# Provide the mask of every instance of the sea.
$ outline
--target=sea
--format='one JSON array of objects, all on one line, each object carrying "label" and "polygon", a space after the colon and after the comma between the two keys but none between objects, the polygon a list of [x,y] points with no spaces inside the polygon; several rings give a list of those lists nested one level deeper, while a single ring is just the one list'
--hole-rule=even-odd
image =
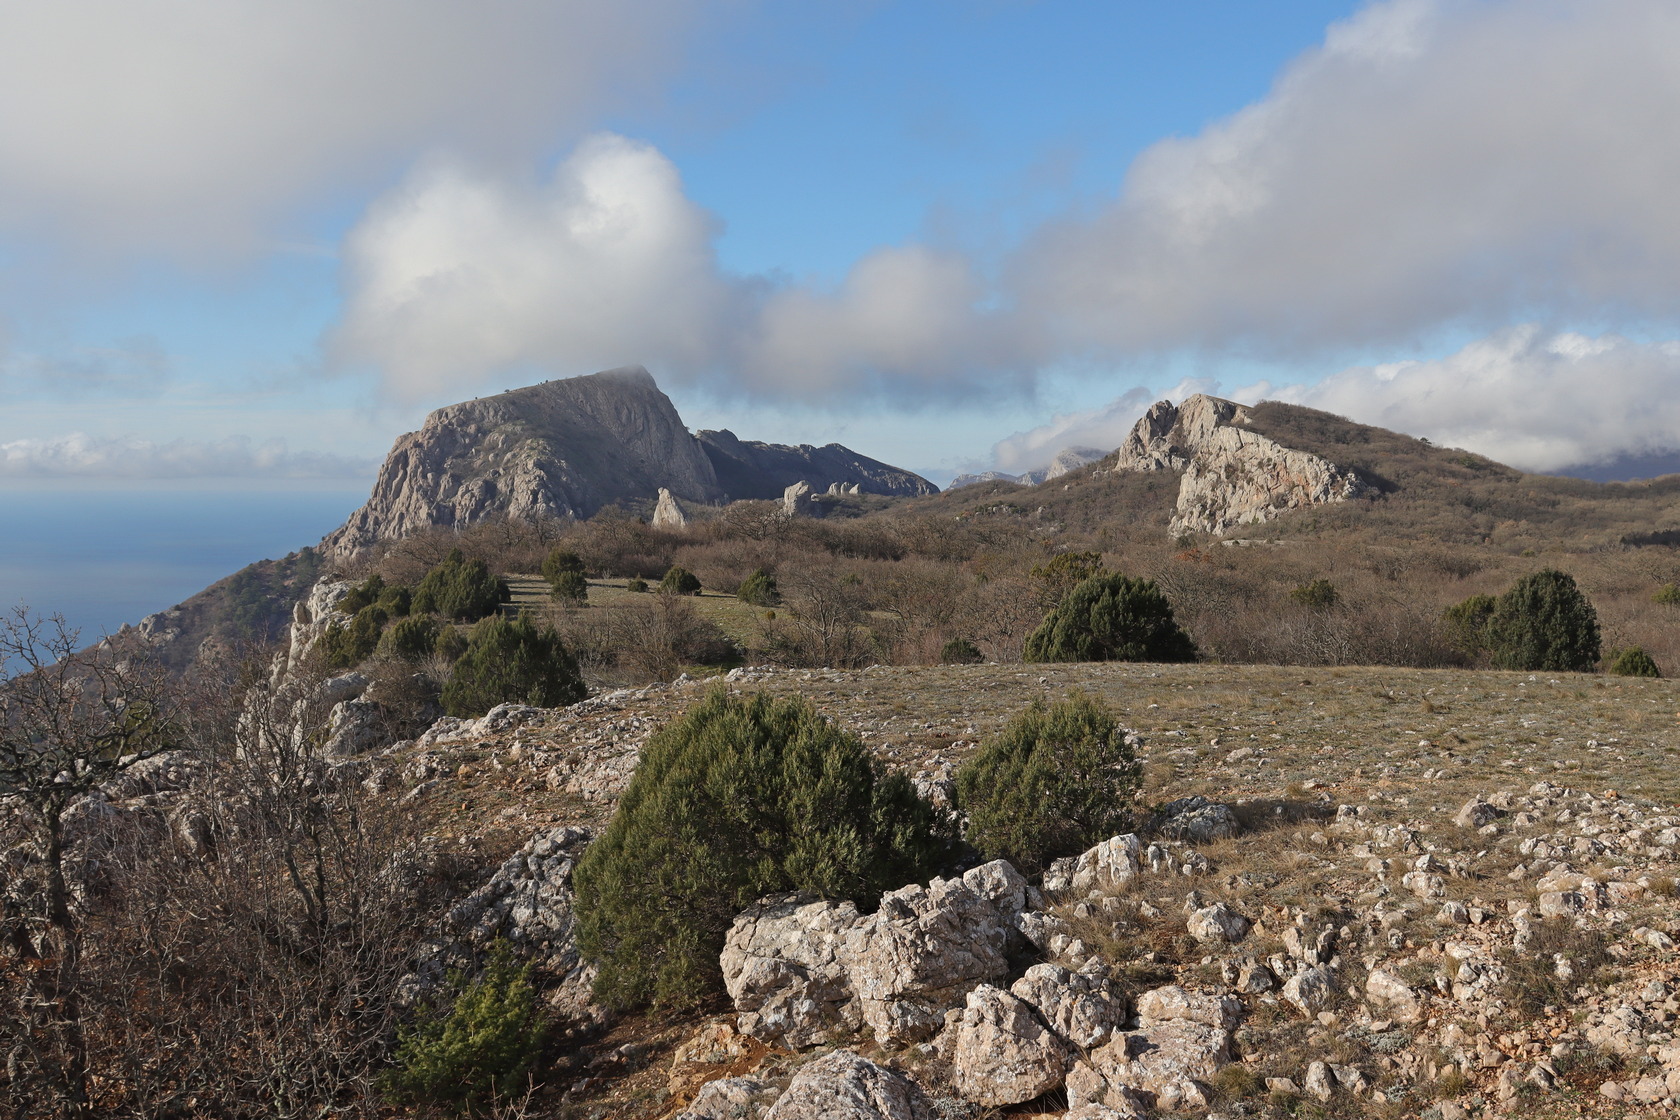
[{"label": "sea", "polygon": [[86,644],[177,603],[254,561],[278,558],[318,541],[344,521],[366,498],[366,485],[356,490],[158,490],[0,489],[0,608],[9,612],[20,605],[36,616],[61,615]]}]

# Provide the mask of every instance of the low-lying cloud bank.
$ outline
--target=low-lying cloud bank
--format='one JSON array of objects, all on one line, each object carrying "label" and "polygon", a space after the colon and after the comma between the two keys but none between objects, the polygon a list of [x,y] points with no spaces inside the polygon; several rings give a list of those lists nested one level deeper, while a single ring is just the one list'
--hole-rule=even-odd
[{"label": "low-lying cloud bank", "polygon": [[1473,451],[1528,471],[1568,473],[1566,469],[1658,454],[1680,444],[1680,401],[1672,391],[1680,381],[1680,341],[1639,342],[1615,335],[1591,337],[1571,332],[1550,333],[1533,324],[1496,333],[1441,359],[1349,368],[1316,384],[1274,385],[1263,383],[1236,391],[1245,400],[1267,397],[1302,404]]},{"label": "low-lying cloud bank", "polygon": [[21,439],[0,443],[0,479],[94,478],[131,480],[234,479],[329,480],[362,483],[371,478],[377,465],[369,460],[312,452],[291,451],[282,439],[256,444],[240,436],[216,441],[177,440],[156,442],[137,437],[94,437],[80,432],[57,437]]}]

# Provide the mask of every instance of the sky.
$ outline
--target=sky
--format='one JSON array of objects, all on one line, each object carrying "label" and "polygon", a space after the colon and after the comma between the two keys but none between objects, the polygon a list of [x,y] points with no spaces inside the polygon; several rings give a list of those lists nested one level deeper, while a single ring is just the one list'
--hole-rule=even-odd
[{"label": "sky", "polygon": [[1672,459],[1680,439],[1680,7],[1667,0],[1178,0],[800,0],[287,0],[0,0],[0,488],[357,490],[394,440],[439,405],[549,378],[639,363],[655,374],[691,428],[729,427],[745,438],[846,445],[943,482],[961,471],[1038,468],[1064,446],[1113,447],[1152,400],[1197,392],[1296,401],[1543,471]]}]

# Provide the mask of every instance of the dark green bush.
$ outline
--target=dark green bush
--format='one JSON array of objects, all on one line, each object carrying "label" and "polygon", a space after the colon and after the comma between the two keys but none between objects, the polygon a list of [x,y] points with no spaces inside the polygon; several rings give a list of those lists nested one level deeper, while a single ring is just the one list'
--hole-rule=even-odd
[{"label": "dark green bush", "polygon": [[626,581],[626,591],[632,593],[647,593],[649,590],[649,585],[645,580],[638,578],[632,578]]},{"label": "dark green bush", "polygon": [[436,613],[448,618],[463,621],[473,621],[491,614],[511,598],[506,582],[490,573],[485,561],[476,559],[468,561],[457,548],[441,563],[424,576],[413,594],[412,607],[415,611]]},{"label": "dark green bush", "polygon": [[701,584],[698,578],[687,570],[679,566],[673,566],[667,571],[660,584],[660,590],[664,592],[685,595],[698,595],[701,590]]},{"label": "dark green bush", "polygon": [[1041,871],[1055,857],[1076,854],[1123,829],[1142,770],[1115,719],[1097,701],[1079,692],[1048,706],[1039,699],[981,747],[956,774],[958,808],[968,816],[967,840],[987,858],[1006,858],[1026,874]]},{"label": "dark green bush", "polygon": [[1488,646],[1496,668],[1532,671],[1591,671],[1600,657],[1600,636],[1595,610],[1569,574],[1553,569],[1546,569],[1521,578],[1498,599],[1486,628]]},{"label": "dark green bush", "polygon": [[739,587],[736,594],[739,600],[755,606],[772,607],[777,605],[782,601],[775,578],[765,569],[761,567],[755,570]]},{"label": "dark green bush", "polygon": [[386,583],[382,576],[376,573],[354,588],[338,603],[337,609],[344,614],[353,615],[370,605],[379,605],[390,618],[406,617],[411,611],[411,591],[400,585]]},{"label": "dark green bush", "polygon": [[1291,590],[1290,596],[1293,601],[1311,610],[1324,611],[1331,609],[1339,602],[1339,593],[1328,579],[1320,578],[1297,586]]},{"label": "dark green bush", "polygon": [[456,973],[450,977],[454,994],[447,1011],[424,1015],[399,1033],[393,1068],[382,1079],[382,1088],[394,1102],[450,1106],[470,1113],[520,1096],[541,1052],[545,1028],[537,1006],[536,993],[529,981],[529,966],[517,967],[505,944],[498,942],[482,975],[468,984]]},{"label": "dark green bush", "polygon": [[575,552],[557,548],[549,553],[542,563],[541,575],[552,584],[564,573],[575,573],[581,576],[585,574],[585,564]]},{"label": "dark green bush", "polygon": [[579,949],[600,967],[596,994],[612,1007],[693,1004],[720,989],[718,959],[725,933],[740,910],[766,894],[796,890],[870,905],[882,891],[924,879],[934,871],[948,844],[943,817],[914,791],[905,775],[887,772],[855,737],[827,721],[804,698],[732,695],[721,686],[649,740],[635,774],[604,834],[585,851],[575,875]]},{"label": "dark green bush", "polygon": [[1174,662],[1193,661],[1198,654],[1192,640],[1177,626],[1170,604],[1152,582],[1109,573],[1088,579],[1075,586],[1027,639],[1023,656],[1027,662],[1138,661]]},{"label": "dark green bush", "polygon": [[450,679],[442,691],[441,700],[447,714],[460,717],[479,716],[501,703],[514,702],[541,707],[557,707],[577,702],[588,695],[575,660],[551,627],[539,632],[528,619],[510,620],[498,614],[483,619],[473,627],[463,654],[456,662]]},{"label": "dark green bush", "polygon": [[1609,664],[1608,672],[1613,675],[1658,678],[1662,676],[1656,662],[1640,647],[1634,646],[1617,652]]},{"label": "dark green bush", "polygon": [[382,628],[388,617],[384,609],[376,603],[360,609],[348,625],[330,622],[323,632],[319,643],[329,668],[338,669],[353,668],[372,654],[378,646]]},{"label": "dark green bush", "polygon": [[436,650],[440,634],[440,628],[437,622],[431,618],[423,616],[414,616],[397,620],[385,633],[378,648],[383,655],[399,659],[412,661],[421,660],[429,656]]},{"label": "dark green bush", "polygon": [[1488,643],[1487,627],[1498,602],[1493,596],[1478,593],[1445,610],[1443,617],[1446,638],[1449,644],[1469,658],[1474,658],[1487,649]]},{"label": "dark green bush", "polygon": [[584,575],[577,571],[562,571],[555,576],[552,582],[551,596],[555,601],[572,604],[585,604],[588,599],[588,584]]},{"label": "dark green bush", "polygon": [[943,664],[977,664],[985,660],[982,651],[972,642],[963,638],[957,638],[949,641],[942,647],[940,659]]}]

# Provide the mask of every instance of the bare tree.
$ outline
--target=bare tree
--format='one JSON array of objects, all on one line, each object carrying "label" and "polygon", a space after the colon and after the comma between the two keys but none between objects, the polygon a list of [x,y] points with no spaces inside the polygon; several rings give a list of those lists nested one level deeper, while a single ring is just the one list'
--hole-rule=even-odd
[{"label": "bare tree", "polygon": [[0,659],[6,679],[0,686],[0,805],[5,805],[5,828],[24,846],[13,848],[0,916],[4,949],[14,970],[16,1009],[0,1026],[0,1045],[5,1048],[6,1094],[38,1116],[49,1108],[63,1116],[91,1115],[88,1050],[84,1019],[85,924],[74,903],[65,826],[72,808],[137,763],[168,747],[174,733],[175,695],[162,673],[136,651],[120,652],[107,643],[78,652],[77,635],[59,615],[43,619],[18,606],[0,621]]}]

